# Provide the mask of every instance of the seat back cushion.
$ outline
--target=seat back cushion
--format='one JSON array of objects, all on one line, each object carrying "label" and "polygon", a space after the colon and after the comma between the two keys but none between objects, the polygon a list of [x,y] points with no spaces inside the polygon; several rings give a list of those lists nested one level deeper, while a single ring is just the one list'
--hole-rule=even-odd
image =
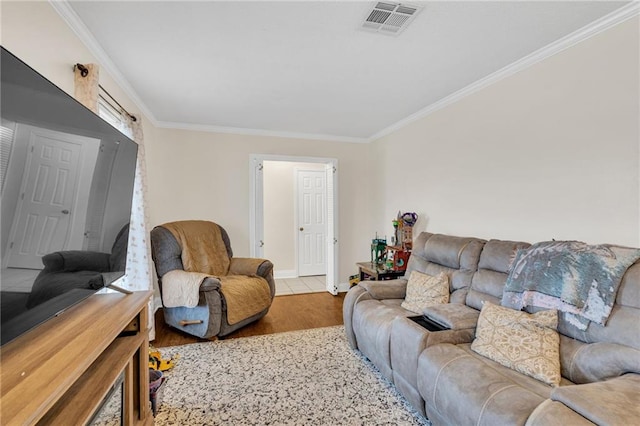
[{"label": "seat back cushion", "polygon": [[604,327],[591,321],[585,331],[580,330],[565,319],[563,314],[559,315],[558,331],[562,334],[560,347],[563,375],[575,383],[588,383],[628,373],[640,373],[640,260],[627,270],[621,281],[613,308]]},{"label": "seat back cushion", "polygon": [[464,303],[468,288],[471,283],[471,279],[478,266],[478,262],[485,240],[469,237],[459,237],[421,232],[414,242],[412,252],[405,275],[408,278],[413,270],[433,276],[443,272],[449,277],[451,303]]},{"label": "seat back cushion", "polygon": [[530,243],[514,241],[490,240],[484,246],[480,255],[477,272],[473,274],[471,285],[465,301],[466,305],[481,311],[482,306],[485,301],[489,301],[494,304],[500,304],[504,287],[507,279],[511,262],[515,255],[517,250],[529,247]]},{"label": "seat back cushion", "polygon": [[627,270],[623,277],[616,296],[612,311],[604,327],[594,322],[590,322],[586,330],[582,331],[567,321],[564,315],[560,315],[559,330],[562,334],[588,343],[599,342],[615,343],[640,349],[640,305],[640,260]]},{"label": "seat back cushion", "polygon": [[[230,261],[233,255],[228,234],[224,228],[211,221],[190,220],[166,223],[155,228],[151,231],[152,254],[159,277],[174,269],[183,269],[188,271],[203,272],[221,277],[228,273]],[[165,232],[160,231],[162,228]]]},{"label": "seat back cushion", "polygon": [[181,258],[181,247],[178,242],[170,231],[160,226],[152,228],[150,242],[151,240],[152,256],[158,277],[160,278],[170,271],[176,269],[185,270]]},{"label": "seat back cushion", "polygon": [[448,303],[450,295],[449,288],[448,276],[443,272],[434,277],[417,271],[412,271],[408,280],[405,299],[401,305],[404,309],[409,310],[419,315],[423,314],[424,309],[431,305]]}]

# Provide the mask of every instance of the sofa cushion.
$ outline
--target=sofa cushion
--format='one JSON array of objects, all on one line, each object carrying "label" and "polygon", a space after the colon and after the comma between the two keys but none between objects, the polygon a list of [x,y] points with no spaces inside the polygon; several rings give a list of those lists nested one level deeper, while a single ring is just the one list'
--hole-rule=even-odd
[{"label": "sofa cushion", "polygon": [[503,273],[508,273],[512,262],[515,257],[517,250],[527,248],[531,245],[525,242],[508,241],[498,240],[489,240],[484,246],[479,260],[478,269],[485,269]]},{"label": "sofa cushion", "polygon": [[455,269],[476,270],[478,260],[484,241],[475,238],[450,236],[450,235],[435,234],[425,242],[424,252],[425,258],[429,261],[440,265]]},{"label": "sofa cushion", "polygon": [[449,302],[449,282],[446,274],[441,273],[436,276],[432,276],[416,271],[412,271],[407,284],[406,291],[406,296],[401,306],[406,309],[421,315],[423,310],[429,306],[436,304],[443,304]]},{"label": "sofa cushion", "polygon": [[529,243],[515,241],[489,240],[484,246],[480,255],[477,272],[473,274],[472,281],[464,304],[480,311],[485,301],[489,301],[495,304],[500,304],[511,263],[518,249],[529,247]]},{"label": "sofa cushion", "polygon": [[561,373],[559,349],[559,335],[557,331],[557,311],[553,310],[542,311],[532,314],[503,307],[487,302],[483,307],[480,314],[476,330],[476,337],[471,346],[472,350],[507,367],[552,385],[560,384]]},{"label": "sofa cushion", "polygon": [[564,315],[559,316],[558,332],[587,343],[598,342],[615,343],[632,347],[640,350],[640,313],[640,261],[632,265],[623,276],[612,312],[605,327],[591,321],[586,331],[580,330],[565,319]]},{"label": "sofa cushion", "polygon": [[470,350],[469,345],[438,344],[427,348],[421,353],[418,362],[417,376],[418,389],[425,402],[427,416],[431,419],[442,419],[441,423],[454,425],[523,425],[532,411],[541,403],[550,396],[552,388],[544,383],[509,369]]}]

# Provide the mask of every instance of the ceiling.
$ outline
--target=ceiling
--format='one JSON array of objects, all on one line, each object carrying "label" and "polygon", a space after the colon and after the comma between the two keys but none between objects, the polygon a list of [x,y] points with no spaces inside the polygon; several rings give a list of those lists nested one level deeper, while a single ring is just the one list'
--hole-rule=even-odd
[{"label": "ceiling", "polygon": [[103,65],[157,126],[241,133],[278,135],[358,142],[370,141],[487,77],[624,6],[626,2],[602,1],[535,1],[407,2],[424,7],[405,30],[397,36],[364,31],[361,26],[375,2],[348,1],[227,1],[84,1],[69,1],[58,9],[77,32],[82,34]]}]

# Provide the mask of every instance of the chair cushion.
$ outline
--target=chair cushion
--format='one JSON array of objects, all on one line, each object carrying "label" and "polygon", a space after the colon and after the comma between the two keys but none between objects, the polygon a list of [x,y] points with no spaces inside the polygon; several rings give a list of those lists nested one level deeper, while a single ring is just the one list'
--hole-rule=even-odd
[{"label": "chair cushion", "polygon": [[561,378],[560,356],[559,349],[559,335],[557,331],[557,311],[549,310],[531,314],[499,306],[486,302],[481,311],[476,330],[476,337],[471,346],[472,350],[509,368],[551,385],[559,385]]},{"label": "chair cushion", "polygon": [[443,304],[449,302],[449,284],[447,274],[441,273],[434,277],[417,271],[412,271],[407,284],[406,295],[405,299],[401,306],[406,309],[422,315],[423,310],[429,306],[436,304]]},{"label": "chair cushion", "polygon": [[195,220],[165,223],[161,226],[171,232],[180,245],[182,250],[181,256],[184,269],[189,272],[200,272],[215,276],[223,276],[227,275],[230,267],[230,260],[221,229],[218,225],[212,222]]},{"label": "chair cushion", "polygon": [[269,308],[272,300],[269,284],[264,278],[255,276],[233,275],[219,277],[221,284],[220,290],[224,298],[226,304],[227,324],[232,325],[237,323],[261,312]]}]

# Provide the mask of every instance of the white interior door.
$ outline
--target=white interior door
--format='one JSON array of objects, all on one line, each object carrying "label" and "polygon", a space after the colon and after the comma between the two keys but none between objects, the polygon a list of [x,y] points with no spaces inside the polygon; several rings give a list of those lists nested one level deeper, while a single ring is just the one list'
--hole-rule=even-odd
[{"label": "white interior door", "polygon": [[327,238],[326,181],[325,171],[320,170],[297,170],[296,174],[297,180],[297,214],[298,236],[298,276],[326,275],[327,261]]},{"label": "white interior door", "polygon": [[7,267],[42,269],[41,257],[48,253],[73,247],[82,247],[87,209],[88,196],[92,179],[92,173],[99,149],[100,140],[24,125],[17,125],[16,138],[28,138],[28,148],[20,194],[14,216],[7,256]]},{"label": "white interior door", "polygon": [[[338,163],[337,159],[329,158],[303,157],[263,154],[251,154],[249,167],[250,181],[250,222],[249,226],[250,234],[250,252],[252,257],[261,257],[263,253],[264,237],[264,221],[263,172],[263,161],[286,161],[300,163],[316,163],[325,165],[325,169],[327,192],[327,219],[328,229],[326,241],[326,257],[327,261],[326,280],[327,291],[334,295],[338,294],[338,272],[339,268],[338,249]],[[349,286],[345,281],[344,285]]]}]

